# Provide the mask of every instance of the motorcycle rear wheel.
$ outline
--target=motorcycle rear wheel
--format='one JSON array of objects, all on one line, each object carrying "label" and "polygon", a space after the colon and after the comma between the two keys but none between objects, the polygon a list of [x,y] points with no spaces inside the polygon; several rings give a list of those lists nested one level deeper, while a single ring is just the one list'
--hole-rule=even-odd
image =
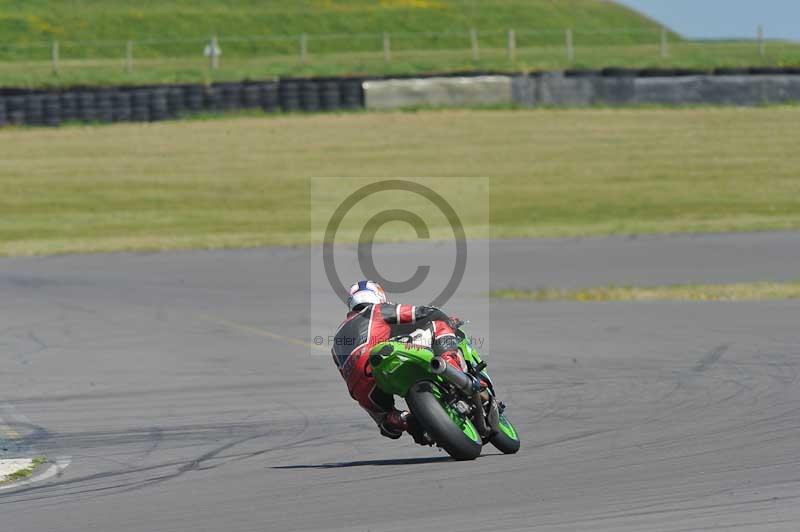
[{"label": "motorcycle rear wheel", "polygon": [[482,448],[481,438],[471,421],[441,402],[439,397],[441,393],[436,385],[428,381],[421,381],[413,384],[405,398],[411,412],[435,441],[437,445],[441,447],[456,460],[473,460],[480,455]]}]

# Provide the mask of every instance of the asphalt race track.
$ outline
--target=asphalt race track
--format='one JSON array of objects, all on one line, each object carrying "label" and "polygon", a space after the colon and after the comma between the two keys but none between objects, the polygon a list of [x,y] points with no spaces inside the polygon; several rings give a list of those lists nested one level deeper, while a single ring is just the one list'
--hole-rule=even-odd
[{"label": "asphalt race track", "polygon": [[[351,401],[326,352],[309,345],[308,252],[294,248],[12,259],[0,260],[0,412],[4,454],[45,454],[53,463],[39,481],[0,491],[0,529],[5,532],[355,530],[367,531],[443,530],[676,531],[697,530],[800,530],[800,302],[726,303],[493,303],[489,367],[524,441],[520,454],[505,457],[488,447],[476,462],[455,463],[438,450],[381,438],[370,419]],[[611,283],[723,282],[800,279],[800,233],[496,242],[491,247],[491,287],[582,286]],[[453,304],[463,317],[486,300],[464,286]],[[382,248],[387,256],[414,262],[415,250],[398,244]],[[331,312],[331,328],[342,316]]]}]

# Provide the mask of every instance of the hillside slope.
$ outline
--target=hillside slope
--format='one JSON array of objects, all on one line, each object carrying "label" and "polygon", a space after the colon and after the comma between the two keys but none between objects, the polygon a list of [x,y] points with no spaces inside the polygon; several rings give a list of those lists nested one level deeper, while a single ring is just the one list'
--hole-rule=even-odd
[{"label": "hillside slope", "polygon": [[[448,48],[462,44],[469,28],[477,28],[486,43],[502,45],[506,29],[515,28],[524,44],[562,42],[564,28],[573,28],[587,39],[592,38],[620,43],[653,42],[653,32],[659,29],[656,23],[626,7],[604,0],[232,0],[224,3],[210,0],[142,0],[135,2],[116,0],[79,0],[54,2],[46,0],[0,0],[0,34],[5,45],[0,50],[1,59],[32,59],[31,54],[40,54],[44,60],[49,52],[47,46],[31,47],[32,44],[59,40],[71,57],[119,57],[119,43],[129,39],[137,41],[137,52],[153,57],[163,54],[195,54],[198,43],[216,33],[235,52],[247,54],[297,49],[296,40],[262,40],[269,37],[292,36],[307,33],[312,40],[320,34],[338,34],[324,42],[326,51],[355,51],[376,49],[375,37],[360,35],[391,32],[400,48]],[[404,37],[400,34],[420,32],[453,33],[434,38]],[[251,37],[240,42],[231,41],[230,37]],[[525,30],[545,30],[538,33]]]}]

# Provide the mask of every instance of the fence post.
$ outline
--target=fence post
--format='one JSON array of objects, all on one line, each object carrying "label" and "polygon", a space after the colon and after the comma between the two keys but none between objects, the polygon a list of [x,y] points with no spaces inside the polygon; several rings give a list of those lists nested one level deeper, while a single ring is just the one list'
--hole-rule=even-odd
[{"label": "fence post", "polygon": [[210,51],[209,49],[210,65],[211,69],[216,70],[219,66],[219,61],[218,54],[219,50],[218,43],[218,39],[216,35],[214,35],[211,40]]},{"label": "fence post", "polygon": [[383,32],[383,47],[384,59],[386,63],[391,62],[391,45],[390,34],[387,32]]},{"label": "fence post", "polygon": [[478,43],[477,32],[473,27],[470,31],[470,37],[472,53],[472,61],[479,61],[479,50]]},{"label": "fence post", "polygon": [[759,25],[757,29],[757,36],[759,49],[759,53],[762,58],[765,56],[765,51],[766,45],[765,47],[764,29],[762,25]]},{"label": "fence post", "polygon": [[306,63],[308,58],[308,38],[306,33],[302,33],[300,37],[300,59],[302,63]]},{"label": "fence post", "polygon": [[516,52],[516,42],[515,33],[514,29],[508,29],[508,47],[509,59],[511,62],[515,62]]},{"label": "fence post", "polygon": [[575,56],[574,46],[573,39],[573,29],[566,29],[566,48],[567,58],[570,63],[574,62]]},{"label": "fence post", "polygon": [[56,39],[52,41],[51,54],[52,68],[53,74],[58,75],[59,71],[59,43]]},{"label": "fence post", "polygon": [[660,48],[661,52],[661,57],[665,59],[669,57],[668,38],[668,34],[666,28],[662,28],[661,33],[661,44]]},{"label": "fence post", "polygon": [[133,69],[133,41],[129,39],[126,43],[125,68],[127,73],[132,73]]}]

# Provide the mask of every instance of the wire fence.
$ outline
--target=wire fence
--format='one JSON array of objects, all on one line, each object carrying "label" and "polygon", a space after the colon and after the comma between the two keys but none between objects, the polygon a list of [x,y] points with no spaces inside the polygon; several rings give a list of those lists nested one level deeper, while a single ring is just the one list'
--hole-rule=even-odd
[{"label": "wire fence", "polygon": [[668,47],[670,41],[678,42],[679,38],[665,29],[646,30],[618,28],[585,30],[531,29],[483,30],[473,28],[460,31],[430,32],[405,32],[308,34],[288,35],[213,35],[190,38],[148,38],[125,40],[108,40],[86,41],[56,40],[46,42],[0,43],[0,61],[56,61],[60,59],[103,59],[118,58],[132,61],[138,58],[169,57],[180,58],[207,57],[217,50],[217,56],[296,56],[301,60],[313,55],[354,52],[371,52],[380,54],[389,62],[394,52],[449,50],[465,50],[479,57],[481,49],[506,49],[511,57],[516,48],[543,46],[563,46],[566,54],[570,55],[569,49],[578,46],[601,46],[651,44]]},{"label": "wire fence", "polygon": [[604,57],[634,58],[639,61],[656,63],[668,61],[674,56],[691,53],[712,62],[728,53],[746,54],[751,61],[766,58],[770,44],[760,28],[751,42],[737,42],[738,50],[723,49],[724,43],[686,41],[665,28],[649,29],[610,28],[606,29],[560,29],[512,28],[500,30],[484,30],[476,28],[438,32],[391,31],[376,33],[348,33],[280,35],[212,35],[189,38],[146,38],[126,40],[103,40],[89,41],[53,40],[49,42],[0,43],[0,84],[5,73],[26,64],[40,71],[47,69],[56,75],[66,69],[110,68],[125,74],[141,73],[149,68],[202,69],[211,71],[247,61],[276,61],[290,66],[317,65],[343,57],[356,58],[363,63],[385,65],[422,58],[440,58],[473,63],[494,61],[500,69],[522,60],[539,61],[545,67],[587,64],[593,66]]}]

